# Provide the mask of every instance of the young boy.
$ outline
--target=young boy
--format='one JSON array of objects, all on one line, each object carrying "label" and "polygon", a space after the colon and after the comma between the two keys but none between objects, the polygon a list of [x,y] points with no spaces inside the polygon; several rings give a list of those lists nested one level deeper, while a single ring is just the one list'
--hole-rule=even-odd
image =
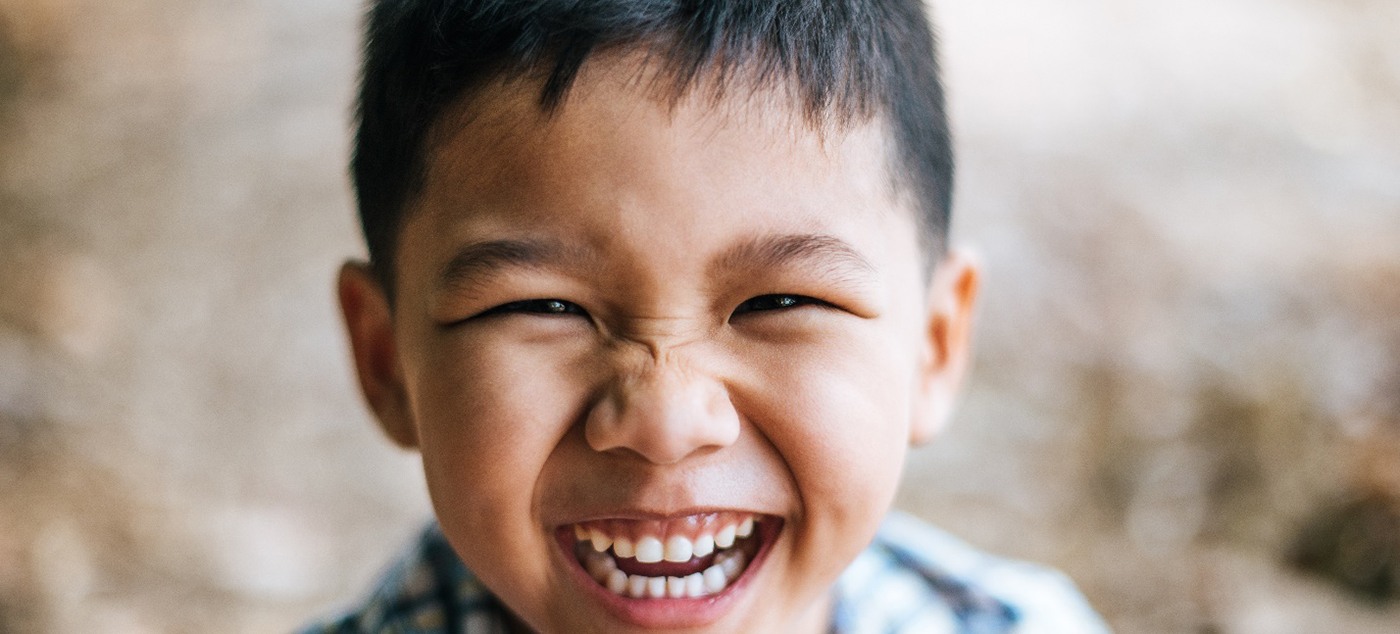
[{"label": "young boy", "polygon": [[1103,627],[1076,592],[1057,574],[985,557],[906,517],[887,517],[909,443],[930,439],[946,419],[966,368],[978,272],[966,258],[945,249],[952,162],[932,38],[919,0],[381,0],[370,11],[353,173],[371,262],[344,266],[338,290],[363,392],[390,438],[421,453],[437,522],[361,608],[319,631],[758,632],[1097,632]]}]

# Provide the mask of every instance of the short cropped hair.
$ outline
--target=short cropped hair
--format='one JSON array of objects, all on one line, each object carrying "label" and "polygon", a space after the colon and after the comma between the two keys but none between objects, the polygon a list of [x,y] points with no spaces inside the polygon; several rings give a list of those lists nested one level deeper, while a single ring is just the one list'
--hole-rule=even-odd
[{"label": "short cropped hair", "polygon": [[429,137],[445,110],[502,78],[538,78],[541,112],[550,113],[564,101],[583,64],[596,52],[632,49],[644,50],[670,81],[661,88],[676,100],[706,78],[719,87],[740,72],[754,90],[771,87],[788,90],[807,119],[845,123],[881,117],[893,138],[892,179],[914,205],[926,258],[932,261],[945,247],[952,186],[953,158],[932,29],[921,0],[374,0],[369,10],[351,171],[372,268],[392,293],[394,248],[406,212],[426,178]]}]

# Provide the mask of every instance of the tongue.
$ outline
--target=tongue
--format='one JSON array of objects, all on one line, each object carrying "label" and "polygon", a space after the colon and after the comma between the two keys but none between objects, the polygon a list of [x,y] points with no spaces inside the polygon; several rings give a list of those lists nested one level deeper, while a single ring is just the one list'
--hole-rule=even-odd
[{"label": "tongue", "polygon": [[696,557],[687,562],[671,562],[665,561],[653,563],[642,563],[632,558],[615,558],[618,569],[630,575],[640,575],[648,577],[682,577],[701,572],[713,564],[714,554],[703,557]]}]

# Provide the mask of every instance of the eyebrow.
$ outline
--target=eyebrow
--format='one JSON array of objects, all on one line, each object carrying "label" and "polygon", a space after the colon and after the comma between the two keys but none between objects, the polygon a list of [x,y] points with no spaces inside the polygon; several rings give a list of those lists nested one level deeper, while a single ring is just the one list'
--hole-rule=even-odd
[{"label": "eyebrow", "polygon": [[[867,276],[876,272],[875,267],[855,248],[843,240],[829,235],[811,234],[784,234],[756,238],[731,247],[714,260],[713,268],[724,271],[769,269],[802,265],[817,267],[819,272],[843,281]],[[561,268],[565,263],[587,258],[576,249],[568,248],[560,242],[530,239],[497,239],[465,245],[441,268],[438,277],[438,287],[443,290],[465,290],[481,282],[490,274],[509,268],[540,269]]]},{"label": "eyebrow", "polygon": [[490,274],[508,268],[542,269],[559,267],[563,262],[574,260],[579,254],[558,242],[527,239],[498,239],[465,245],[441,268],[438,277],[438,287],[445,290],[469,288]]},{"label": "eyebrow", "polygon": [[784,234],[757,238],[740,244],[728,250],[716,260],[717,268],[732,270],[776,268],[801,264],[820,267],[820,272],[842,279],[867,276],[876,272],[876,268],[854,247],[845,241],[829,235],[811,234]]}]

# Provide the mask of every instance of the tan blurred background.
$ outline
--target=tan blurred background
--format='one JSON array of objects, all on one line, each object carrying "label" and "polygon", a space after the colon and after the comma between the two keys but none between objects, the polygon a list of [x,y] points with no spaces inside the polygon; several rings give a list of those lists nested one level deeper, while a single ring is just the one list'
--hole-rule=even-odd
[{"label": "tan blurred background", "polygon": [[[956,426],[932,447],[914,453],[901,505],[993,551],[1053,563],[1069,572],[1120,633],[1400,632],[1400,5],[1390,0],[936,0],[961,154],[957,235],[979,247],[989,269],[976,375]],[[429,513],[415,462],[379,438],[355,394],[330,290],[337,262],[361,252],[344,172],[358,30],[357,3],[327,0],[0,0],[0,632],[281,632],[358,594]]]}]

